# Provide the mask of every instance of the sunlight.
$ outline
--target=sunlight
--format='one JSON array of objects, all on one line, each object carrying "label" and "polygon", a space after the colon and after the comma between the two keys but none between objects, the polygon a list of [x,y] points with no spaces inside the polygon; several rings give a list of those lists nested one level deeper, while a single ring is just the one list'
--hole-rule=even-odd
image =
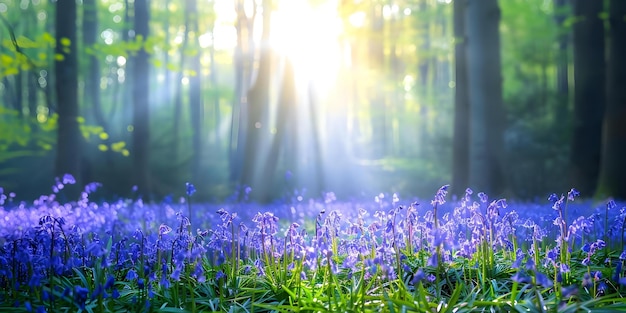
[{"label": "sunlight", "polygon": [[275,50],[289,58],[293,65],[298,77],[306,82],[311,82],[323,90],[332,86],[339,66],[340,55],[338,39],[342,31],[341,21],[337,13],[337,5],[335,1],[329,1],[313,6],[306,0],[289,0],[280,2],[272,16],[272,23],[271,44]]}]

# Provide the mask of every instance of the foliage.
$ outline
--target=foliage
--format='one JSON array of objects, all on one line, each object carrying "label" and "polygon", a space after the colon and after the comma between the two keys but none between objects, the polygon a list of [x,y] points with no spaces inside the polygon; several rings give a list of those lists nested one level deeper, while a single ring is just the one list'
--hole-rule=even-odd
[{"label": "foliage", "polygon": [[[238,203],[229,204],[231,212],[221,207],[191,204],[196,187],[189,183],[178,194],[185,194],[180,203],[151,204],[128,200],[97,204],[89,200],[100,184],[88,184],[79,200],[62,204],[59,199],[67,185],[75,183],[73,177],[67,175],[56,180],[52,194],[40,197],[31,204],[15,203],[13,193],[6,194],[0,188],[0,266],[0,308],[24,311],[95,311],[188,312],[211,311],[238,312],[466,312],[474,311],[561,312],[591,311],[598,312],[626,309],[624,266],[626,254],[622,252],[626,207],[617,210],[618,205],[610,200],[603,209],[594,211],[589,205],[574,204],[578,193],[574,189],[562,196],[550,195],[552,210],[544,204],[509,204],[503,199],[491,201],[482,192],[475,197],[470,189],[457,203],[446,203],[447,186],[441,187],[428,207],[415,203],[404,205],[397,196],[376,198],[376,203],[337,203],[331,195],[323,201],[305,201],[301,198],[281,205],[274,212],[252,213],[265,208]],[[575,218],[572,213],[585,214]]]}]

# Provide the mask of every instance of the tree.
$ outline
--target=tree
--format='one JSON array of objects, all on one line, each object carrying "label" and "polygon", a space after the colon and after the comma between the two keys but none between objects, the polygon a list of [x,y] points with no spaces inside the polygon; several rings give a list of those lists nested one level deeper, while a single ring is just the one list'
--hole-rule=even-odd
[{"label": "tree", "polygon": [[72,174],[80,183],[81,138],[78,120],[79,115],[78,100],[78,73],[77,50],[77,33],[76,28],[77,8],[75,0],[58,0],[56,7],[56,33],[55,66],[56,90],[58,110],[58,124],[55,174],[58,178],[65,174]]},{"label": "tree", "polygon": [[[555,0],[555,17],[554,15],[555,23],[559,29],[558,41],[557,68],[557,86],[558,104],[556,108],[557,115],[563,117],[567,111],[569,92],[569,72],[568,68],[569,64],[568,56],[569,34],[563,30],[565,21],[567,17],[566,11],[567,7],[566,5],[569,0]],[[564,123],[559,123],[557,124],[561,125]]]},{"label": "tree", "polygon": [[467,72],[470,109],[469,136],[469,186],[478,190],[493,194],[503,191],[503,186],[501,166],[502,134],[502,85],[499,28],[500,12],[497,0],[468,0],[467,5],[466,25],[467,37]]},{"label": "tree", "polygon": [[463,193],[469,182],[469,110],[467,78],[466,42],[465,25],[465,10],[466,2],[458,0],[454,2],[454,21],[455,65],[455,82],[454,121],[453,148],[452,193],[459,195]]},{"label": "tree", "polygon": [[240,181],[242,185],[254,187],[263,182],[259,179],[260,175],[259,160],[263,157],[260,152],[261,147],[263,147],[264,140],[268,132],[267,118],[269,106],[269,101],[270,83],[272,71],[272,54],[269,45],[271,18],[271,0],[263,0],[263,26],[259,51],[260,50],[258,70],[255,83],[248,92],[247,97],[247,106],[240,108],[246,111],[245,116],[245,146],[243,154],[243,168]]},{"label": "tree", "polygon": [[133,58],[134,64],[133,71],[134,83],[132,92],[133,108],[133,129],[132,140],[133,148],[132,152],[133,156],[134,179],[140,193],[146,195],[150,194],[149,167],[149,145],[150,141],[149,120],[149,55],[144,44],[149,35],[149,9],[148,0],[134,0],[134,23],[136,40],[143,43],[141,47]]},{"label": "tree", "polygon": [[626,58],[626,41],[622,40],[626,37],[626,2],[621,0],[611,0],[609,4],[609,23],[607,77],[607,103],[603,128],[601,174],[597,193],[602,196],[613,196],[620,199],[626,199],[626,163],[622,161],[626,153],[626,88]]},{"label": "tree", "polygon": [[234,100],[232,109],[230,134],[228,151],[229,167],[229,180],[232,182],[240,181],[242,174],[242,167],[246,145],[247,105],[247,98],[246,93],[252,81],[252,64],[254,64],[254,23],[257,13],[257,7],[253,4],[253,11],[250,17],[246,15],[244,7],[244,0],[236,0],[234,5],[237,16],[235,24],[237,38],[237,42],[233,56],[234,60],[235,74]]},{"label": "tree", "polygon": [[603,10],[603,1],[573,0],[573,6],[574,14],[577,21],[574,25],[573,34],[574,64],[574,102],[573,133],[570,158],[570,184],[579,190],[583,196],[590,196],[595,192],[599,176],[602,135],[602,125],[606,98],[605,93],[605,72],[604,23],[600,15]]},{"label": "tree", "polygon": [[192,131],[192,145],[193,153],[191,163],[191,174],[193,181],[199,183],[201,169],[200,169],[202,157],[204,138],[202,123],[204,113],[201,89],[202,85],[201,75],[202,75],[200,58],[201,54],[198,38],[199,34],[197,5],[196,0],[187,0],[187,6],[190,29],[194,34],[192,45],[193,51],[189,61],[193,73],[189,79],[189,94],[190,116]]}]

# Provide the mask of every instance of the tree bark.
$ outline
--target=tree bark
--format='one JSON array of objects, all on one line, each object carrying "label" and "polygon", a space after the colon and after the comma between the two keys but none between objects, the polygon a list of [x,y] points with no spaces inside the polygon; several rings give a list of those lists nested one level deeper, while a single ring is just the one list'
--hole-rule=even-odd
[{"label": "tree bark", "polygon": [[56,7],[56,27],[55,70],[56,92],[58,107],[58,126],[56,160],[54,173],[57,177],[61,177],[65,174],[72,174],[80,185],[81,137],[77,118],[79,113],[77,88],[78,90],[77,34],[76,30],[77,8],[75,0],[58,0]]},{"label": "tree bark", "polygon": [[455,0],[453,9],[455,48],[455,81],[454,124],[453,142],[452,193],[458,195],[462,196],[469,183],[469,100],[467,80],[466,38],[465,29],[465,18],[466,2],[463,0]]},{"label": "tree bark", "polygon": [[[133,135],[132,133],[133,153],[134,180],[140,194],[150,196],[149,163],[149,145],[150,141],[149,120],[149,54],[143,46],[137,52],[134,58],[134,81],[132,93],[133,103]],[[149,9],[148,0],[134,0],[135,37],[142,37],[145,42],[149,35]]]},{"label": "tree bark", "polygon": [[626,86],[626,42],[623,38],[626,38],[626,2],[622,0],[610,0],[609,5],[609,22],[607,78],[607,105],[604,120],[602,147],[601,177],[599,183],[598,196],[612,196],[618,199],[626,200],[626,164],[623,160],[626,153],[626,90],[623,86]]},{"label": "tree bark", "polygon": [[504,190],[501,167],[502,139],[502,85],[499,28],[500,12],[497,0],[468,0],[466,20],[467,42],[468,80],[470,107],[469,174],[469,184],[472,188],[492,194],[500,192]]},{"label": "tree bark", "polygon": [[570,159],[570,185],[578,189],[582,195],[587,197],[592,196],[596,189],[599,176],[603,118],[605,109],[605,60],[604,23],[600,16],[603,10],[603,1],[573,0],[574,15],[580,20],[574,24],[574,81],[575,85],[574,96],[573,132]]}]

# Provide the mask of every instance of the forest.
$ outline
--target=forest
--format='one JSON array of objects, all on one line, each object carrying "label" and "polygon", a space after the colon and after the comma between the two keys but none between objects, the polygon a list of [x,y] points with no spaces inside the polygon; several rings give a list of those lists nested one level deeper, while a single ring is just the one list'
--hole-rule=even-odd
[{"label": "forest", "polygon": [[[99,181],[102,199],[133,196],[155,201],[184,193],[184,182],[192,182],[199,193],[195,196],[206,201],[247,200],[267,202],[293,197],[318,198],[325,196],[369,199],[384,191],[409,196],[428,196],[443,184],[451,184],[451,194],[462,196],[467,187],[506,198],[533,200],[575,186],[584,198],[626,198],[626,104],[626,1],[546,0],[457,1],[447,0],[82,0],[3,0],[0,7],[0,185],[20,199],[31,199],[46,193],[67,174],[73,175],[79,186]],[[68,197],[80,190],[67,185]]]}]

